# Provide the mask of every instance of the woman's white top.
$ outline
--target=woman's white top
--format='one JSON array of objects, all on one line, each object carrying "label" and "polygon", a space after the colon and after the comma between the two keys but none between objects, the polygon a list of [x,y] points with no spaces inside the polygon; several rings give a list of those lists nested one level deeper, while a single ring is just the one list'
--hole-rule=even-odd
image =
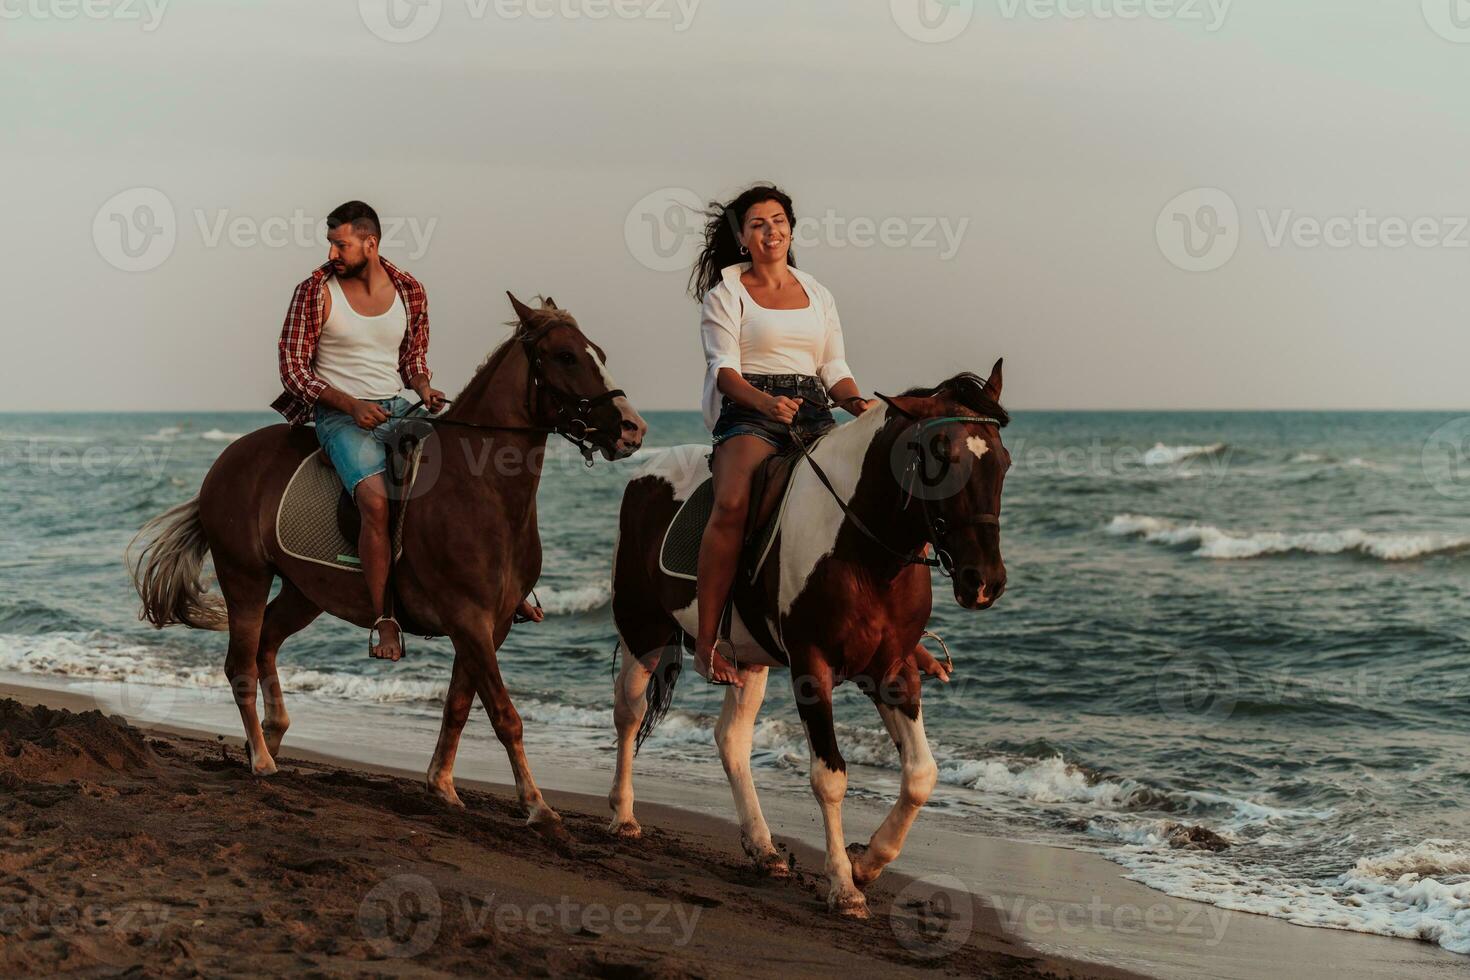
[{"label": "woman's white top", "polygon": [[363,316],[352,309],[334,275],[327,279],[332,305],[331,313],[323,324],[316,353],[314,371],[323,381],[352,398],[379,400],[397,396],[402,388],[402,380],[398,370],[399,350],[408,326],[406,309],[396,289],[392,305],[383,315]]},{"label": "woman's white top", "polygon": [[760,306],[752,298],[739,277],[752,266],[746,262],[724,268],[721,281],[705,296],[701,322],[701,335],[707,363],[702,402],[705,425],[713,431],[722,404],[717,382],[719,370],[729,368],[743,374],[797,374],[819,377],[828,389],[852,374],[846,363],[841,327],[833,297],[815,278],[793,266],[790,270],[810,298],[807,307],[793,310],[772,310]]}]

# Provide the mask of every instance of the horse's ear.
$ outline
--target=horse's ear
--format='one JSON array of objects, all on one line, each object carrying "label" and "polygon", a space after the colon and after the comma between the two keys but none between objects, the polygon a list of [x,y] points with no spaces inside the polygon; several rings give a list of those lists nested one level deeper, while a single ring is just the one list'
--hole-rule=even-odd
[{"label": "horse's ear", "polygon": [[535,314],[533,310],[527,306],[511,293],[507,290],[507,295],[520,322],[524,325],[529,326]]},{"label": "horse's ear", "polygon": [[552,310],[559,310],[560,308],[549,295],[543,298],[543,303],[542,305],[543,309]]},{"label": "horse's ear", "polygon": [[1001,395],[1002,387],[1002,372],[1003,358],[999,358],[995,363],[986,384],[986,390],[988,395],[993,399],[998,401]]}]

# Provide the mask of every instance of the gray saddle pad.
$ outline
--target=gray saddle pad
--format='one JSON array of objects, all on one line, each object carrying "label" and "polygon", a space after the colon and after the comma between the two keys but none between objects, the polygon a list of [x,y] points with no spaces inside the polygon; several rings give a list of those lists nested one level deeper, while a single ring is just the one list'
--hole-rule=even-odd
[{"label": "gray saddle pad", "polygon": [[[699,552],[703,534],[713,507],[713,478],[704,481],[682,505],[667,529],[660,550],[660,566],[664,573],[676,578],[696,581]],[[782,498],[764,527],[760,528],[744,549],[742,567],[752,579],[763,565],[782,520],[789,496],[791,486],[789,481],[782,491]]]},{"label": "gray saddle pad", "polygon": [[[299,559],[349,571],[361,572],[361,563],[356,542],[347,540],[341,532],[337,518],[338,500],[344,493],[344,487],[324,451],[319,450],[304,459],[293,475],[279,504],[276,525],[278,544],[285,553]],[[395,560],[402,555],[403,518],[407,509],[406,505],[399,508],[392,534]],[[410,465],[410,474],[416,474],[418,449]]]}]

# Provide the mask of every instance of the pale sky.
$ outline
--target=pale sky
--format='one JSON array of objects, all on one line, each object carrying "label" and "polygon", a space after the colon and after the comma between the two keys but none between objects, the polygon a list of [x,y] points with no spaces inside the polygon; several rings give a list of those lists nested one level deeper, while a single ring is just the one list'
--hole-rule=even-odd
[{"label": "pale sky", "polygon": [[1470,17],[1454,20],[1455,0],[1052,0],[584,0],[15,0],[0,0],[0,196],[7,227],[0,248],[9,361],[0,410],[263,410],[279,390],[274,348],[291,289],[326,256],[311,224],[344,200],[361,197],[406,225],[383,249],[429,288],[435,382],[453,395],[504,332],[505,292],[552,294],[609,353],[609,368],[641,409],[697,409],[702,372],[697,306],[683,290],[692,238],[669,220],[671,200],[727,197],[759,177],[779,181],[813,225],[797,259],[836,294],[852,368],[865,392],[926,383],[1006,357],[1006,400],[1012,408],[1466,408],[1469,353],[1470,179]]}]

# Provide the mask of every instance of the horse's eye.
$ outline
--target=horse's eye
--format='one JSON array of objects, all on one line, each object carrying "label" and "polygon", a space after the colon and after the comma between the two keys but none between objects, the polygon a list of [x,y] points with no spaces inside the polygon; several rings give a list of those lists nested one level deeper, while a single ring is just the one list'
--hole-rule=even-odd
[{"label": "horse's eye", "polygon": [[558,362],[569,367],[575,365],[576,361],[575,355],[568,351],[562,351],[557,354],[556,358]]}]

